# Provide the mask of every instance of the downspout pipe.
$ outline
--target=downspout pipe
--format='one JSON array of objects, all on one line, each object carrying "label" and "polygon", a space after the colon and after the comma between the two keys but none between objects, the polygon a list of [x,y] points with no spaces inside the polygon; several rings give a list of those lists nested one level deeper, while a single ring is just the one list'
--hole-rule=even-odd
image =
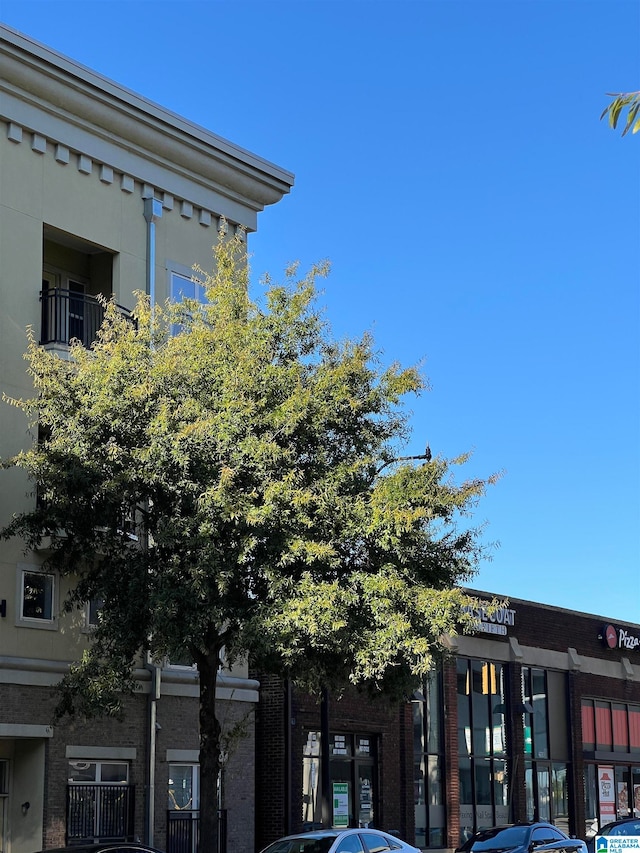
[{"label": "downspout pipe", "polygon": [[157,738],[159,727],[157,720],[157,703],[161,694],[161,669],[157,664],[153,663],[149,657],[145,667],[151,673],[151,679],[148,706],[147,757],[148,757],[147,772],[147,779],[145,823],[145,844],[150,847],[154,847],[155,801],[155,797]]},{"label": "downspout pipe", "polygon": [[156,248],[156,231],[155,233],[156,222],[162,217],[162,203],[153,197],[144,199],[144,217],[147,223],[147,250],[146,291],[150,299],[151,315],[152,324],[153,322],[156,301],[155,290]]},{"label": "downspout pipe", "polygon": [[[145,667],[151,673],[151,683],[148,702],[147,757],[146,775],[147,781],[145,821],[145,843],[153,848],[154,840],[155,810],[155,777],[157,745],[157,705],[161,691],[161,669],[148,657]],[[155,287],[156,256],[156,236],[155,225],[162,215],[162,202],[152,197],[144,198],[144,207],[143,212],[147,227],[146,290],[150,300],[151,322],[151,330],[153,330],[156,298]]]}]

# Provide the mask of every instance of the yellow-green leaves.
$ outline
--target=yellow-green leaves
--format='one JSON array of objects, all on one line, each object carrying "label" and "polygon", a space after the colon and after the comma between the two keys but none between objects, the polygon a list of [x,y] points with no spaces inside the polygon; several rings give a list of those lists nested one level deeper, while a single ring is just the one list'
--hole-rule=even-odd
[{"label": "yellow-green leaves", "polygon": [[[50,531],[62,532],[49,557],[52,566],[73,579],[71,607],[97,597],[105,602],[88,657],[72,677],[76,689],[88,675],[111,697],[138,650],[148,646],[153,656],[190,654],[205,667],[225,647],[228,660],[249,655],[259,667],[282,672],[306,685],[369,683],[385,691],[424,673],[441,650],[440,636],[464,626],[463,599],[457,586],[473,572],[481,552],[477,530],[462,524],[489,481],[456,482],[451,472],[466,459],[398,458],[409,427],[402,400],[428,387],[418,369],[383,365],[370,336],[336,342],[317,304],[316,280],[329,272],[325,263],[300,276],[296,265],[287,270],[283,284],[267,280],[261,300],[251,300],[244,241],[223,235],[214,250],[213,272],[197,271],[208,299],[150,307],[147,297],[139,293],[132,324],[109,302],[99,338],[91,349],[74,346],[67,361],[45,352],[31,336],[27,357],[36,392],[30,401],[14,401],[40,428],[39,443],[12,461],[29,472],[44,499],[35,511],[16,518],[3,535],[19,534],[33,543]],[[84,707],[99,706],[96,695],[88,693]]]},{"label": "yellow-green leaves", "polygon": [[640,130],[640,92],[634,92],[630,93],[609,93],[609,97],[615,98],[603,111],[600,117],[601,119],[608,115],[609,127],[616,129],[620,118],[624,109],[628,109],[625,123],[622,132],[622,137],[630,131],[634,134]]}]

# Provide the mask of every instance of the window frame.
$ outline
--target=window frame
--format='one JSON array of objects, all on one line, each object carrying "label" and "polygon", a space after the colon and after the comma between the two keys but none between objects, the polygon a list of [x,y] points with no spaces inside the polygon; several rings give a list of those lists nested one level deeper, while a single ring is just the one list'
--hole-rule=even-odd
[{"label": "window frame", "polygon": [[[57,573],[44,570],[41,566],[19,563],[16,570],[16,627],[28,627],[46,630],[58,630],[58,580]],[[50,618],[24,615],[25,591],[26,575],[43,576],[51,579],[50,596]]]}]

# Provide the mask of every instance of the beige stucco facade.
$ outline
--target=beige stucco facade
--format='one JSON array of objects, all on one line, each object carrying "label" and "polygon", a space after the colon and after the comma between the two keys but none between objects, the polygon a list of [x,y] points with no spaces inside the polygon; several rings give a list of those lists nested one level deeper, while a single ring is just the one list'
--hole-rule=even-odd
[{"label": "beige stucco facade", "polygon": [[[223,217],[229,228],[248,233],[256,229],[258,213],[291,190],[293,175],[12,30],[0,26],[0,382],[3,394],[20,399],[32,393],[24,359],[27,327],[64,357],[66,336],[88,328],[92,296],[113,296],[124,309],[133,308],[135,291],[153,288],[158,302],[168,298],[172,274],[189,275],[192,264],[211,267],[211,250]],[[23,608],[24,573],[38,574],[46,553],[25,553],[21,542],[0,542],[0,731],[0,853],[26,853],[45,845],[65,843],[68,826],[52,792],[67,786],[66,759],[82,757],[129,761],[129,782],[136,787],[135,834],[142,836],[148,807],[144,794],[150,747],[145,734],[132,743],[130,731],[146,732],[144,724],[109,729],[106,743],[99,727],[51,727],[51,689],[87,641],[83,614],[61,617],[58,612],[66,591],[59,579],[53,578],[51,618],[25,618]],[[197,684],[194,672],[173,668],[164,672],[157,712],[162,731],[157,743],[155,829],[166,827],[167,774],[172,755],[195,762],[197,746]],[[15,470],[0,471],[0,526],[14,514],[32,507],[36,498],[29,483]],[[3,402],[0,406],[0,457],[6,459],[33,439],[21,411]],[[242,669],[220,681],[220,697],[234,705],[229,714],[240,718],[257,700],[257,686]],[[236,828],[232,811],[229,815],[230,853],[235,845],[252,848],[252,828],[245,812]],[[146,720],[150,675],[141,669],[142,692],[129,712]],[[56,307],[56,328],[45,308],[43,303]],[[172,709],[162,721],[162,697]],[[152,224],[144,217],[145,205],[154,213]],[[191,731],[185,732],[179,720],[190,720]],[[165,847],[167,837],[154,837],[157,846]],[[74,297],[87,307],[75,309]]]}]

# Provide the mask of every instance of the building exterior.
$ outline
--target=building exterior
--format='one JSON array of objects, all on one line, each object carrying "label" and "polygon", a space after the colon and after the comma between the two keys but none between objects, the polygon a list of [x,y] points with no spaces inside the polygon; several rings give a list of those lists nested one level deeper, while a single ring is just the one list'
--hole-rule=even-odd
[{"label": "building exterior", "polygon": [[257,746],[258,847],[285,833],[313,825],[368,825],[395,830],[421,848],[455,848],[476,829],[517,820],[548,819],[560,828],[586,839],[598,826],[616,818],[640,814],[640,626],[512,598],[494,609],[488,606],[493,596],[474,592],[485,605],[477,607],[477,632],[447,640],[450,651],[442,666],[403,706],[392,707],[349,693],[324,703],[302,695],[274,680],[262,680]]},{"label": "building exterior", "polygon": [[[146,289],[158,302],[194,287],[190,279],[194,262],[208,269],[221,216],[229,229],[255,230],[258,213],[291,190],[293,175],[10,29],[0,27],[0,386],[5,395],[17,398],[32,394],[23,359],[26,326],[32,326],[41,344],[64,355],[73,336],[90,346],[103,314],[97,296],[114,297],[124,312],[134,305],[133,291]],[[90,604],[81,618],[59,615],[66,583],[45,569],[46,550],[26,554],[20,541],[0,542],[0,853],[23,853],[49,846],[107,837],[144,839],[163,848],[176,849],[176,832],[180,826],[180,852],[189,850],[198,820],[198,677],[190,666],[140,667],[141,692],[129,701],[124,721],[104,720],[88,726],[74,720],[53,726],[54,685],[80,653],[95,615]],[[229,757],[222,788],[230,852],[253,848],[253,713],[259,689],[244,667],[220,676],[218,692],[225,726],[247,718],[247,736]],[[34,506],[35,496],[19,471],[0,471],[0,527],[15,513]],[[10,457],[32,440],[20,411],[0,404],[0,458]]]}]

